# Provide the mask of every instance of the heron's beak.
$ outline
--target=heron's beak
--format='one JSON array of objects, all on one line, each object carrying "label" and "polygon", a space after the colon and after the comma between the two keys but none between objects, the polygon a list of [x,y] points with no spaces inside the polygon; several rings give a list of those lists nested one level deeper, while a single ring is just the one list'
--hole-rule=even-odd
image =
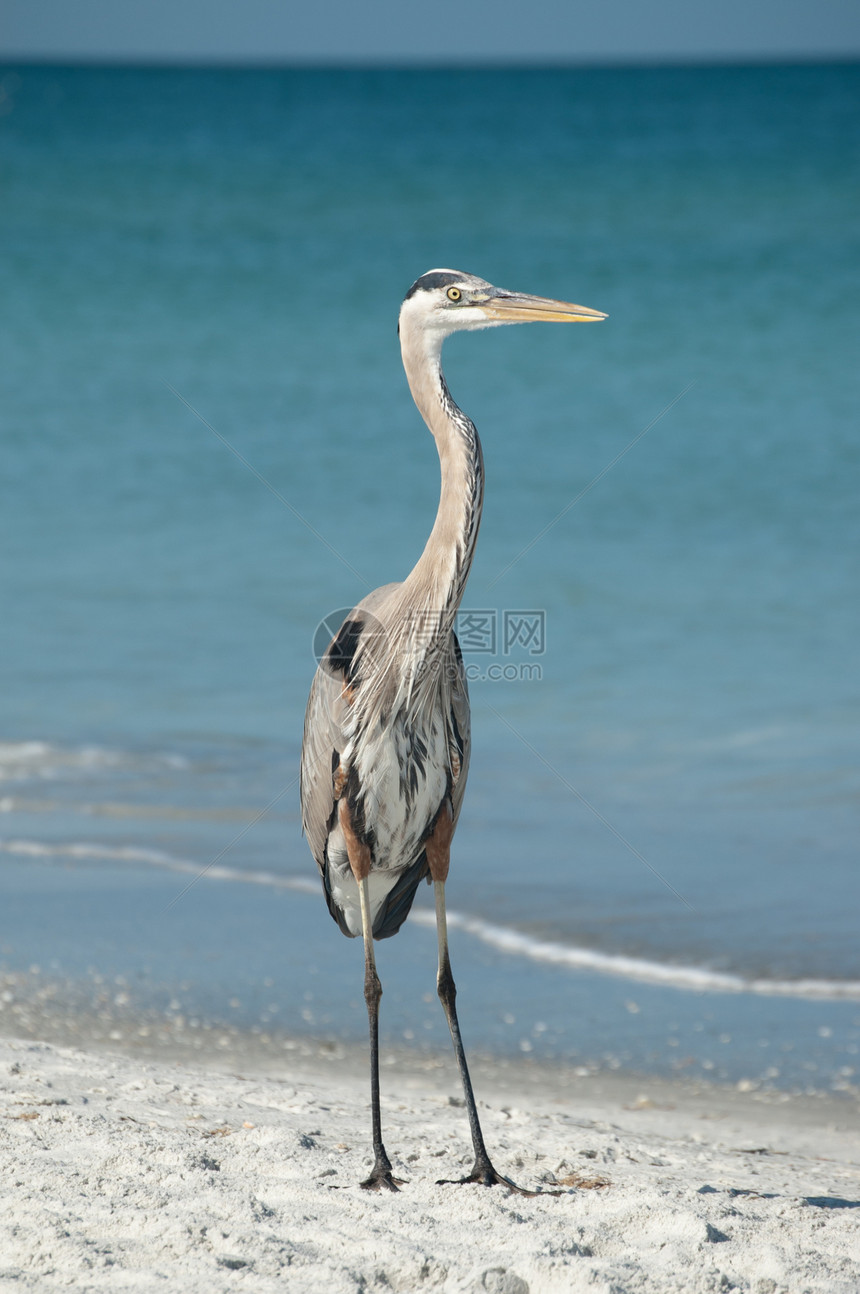
[{"label": "heron's beak", "polygon": [[483,302],[476,301],[488,319],[502,323],[545,321],[562,322],[586,322],[603,320],[608,317],[605,313],[571,303],[525,294],[501,293]]}]

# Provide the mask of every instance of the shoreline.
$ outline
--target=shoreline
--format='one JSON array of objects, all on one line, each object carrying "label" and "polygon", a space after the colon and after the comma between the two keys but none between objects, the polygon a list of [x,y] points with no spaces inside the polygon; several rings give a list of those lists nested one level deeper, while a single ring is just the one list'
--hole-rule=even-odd
[{"label": "shoreline", "polygon": [[[221,1020],[195,1020],[153,1007],[137,1009],[123,983],[104,983],[99,996],[93,994],[94,984],[54,981],[20,972],[0,972],[0,1039],[37,1042],[159,1064],[181,1064],[229,1073],[238,1069],[275,1080],[286,1072],[307,1073],[312,1082],[320,1074],[349,1074],[359,1086],[366,1081],[368,1060],[367,1039],[343,1038],[336,1035],[244,1026]],[[476,1083],[487,1084],[496,1099],[503,1099],[506,1082],[514,1091],[552,1094],[553,1100],[574,1091],[603,1099],[636,1100],[645,1090],[660,1092],[659,1103],[705,1098],[729,1107],[749,1105],[780,1107],[790,1101],[795,1111],[806,1110],[811,1122],[820,1122],[824,1109],[839,1121],[853,1112],[860,1118],[860,1084],[853,1072],[827,1087],[779,1085],[766,1078],[730,1080],[680,1066],[674,1073],[625,1065],[614,1059],[577,1060],[468,1046],[467,1055]],[[420,1082],[439,1072],[452,1075],[459,1091],[459,1080],[447,1032],[439,1039],[410,1042],[385,1040],[380,1055],[381,1074],[392,1071]]]},{"label": "shoreline", "polygon": [[[55,986],[25,996],[20,990],[21,974],[0,975],[0,1040],[41,1043],[154,1064],[178,1064],[226,1073],[239,1070],[275,1080],[287,1073],[307,1074],[310,1082],[322,1074],[348,1075],[360,1086],[367,1078],[368,1042],[316,1034],[246,1028],[221,1021],[202,1021],[191,1030],[184,1021],[154,1008],[122,1017],[123,1006],[97,1010],[87,992],[55,996]],[[762,1079],[732,1082],[681,1069],[673,1074],[596,1061],[581,1062],[512,1052],[496,1053],[470,1045],[466,1055],[476,1083],[486,1084],[498,1101],[504,1098],[505,1083],[518,1092],[534,1092],[558,1100],[574,1091],[595,1099],[636,1100],[644,1091],[658,1091],[661,1105],[670,1100],[684,1104],[701,1096],[729,1108],[751,1104],[779,1108],[790,1102],[796,1111],[803,1110],[814,1124],[827,1109],[838,1122],[854,1113],[860,1121],[860,1085],[847,1076],[839,1087],[784,1087]],[[459,1079],[449,1039],[422,1044],[385,1041],[380,1054],[381,1077],[389,1071],[422,1083],[435,1074],[449,1074],[459,1091]],[[9,984],[16,985],[15,998],[9,1001]]]},{"label": "shoreline", "polygon": [[860,1145],[856,1104],[841,1098],[793,1097],[613,1074],[562,1077],[544,1066],[475,1060],[474,1077],[487,1143],[497,1168],[540,1195],[516,1197],[496,1188],[442,1186],[435,1179],[468,1172],[472,1159],[456,1068],[437,1057],[410,1064],[395,1053],[382,1072],[384,1136],[397,1175],[408,1181],[396,1195],[366,1193],[358,1185],[371,1163],[365,1056],[357,1046],[335,1053],[311,1044],[288,1053],[280,1074],[266,1073],[260,1056],[162,1059],[3,1037],[0,1041],[3,1154],[12,1183],[0,1246],[0,1280],[33,1292],[79,1284],[90,1290],[149,1290],[161,1278],[180,1291],[230,1290],[242,1278],[255,1290],[344,1291],[436,1289],[520,1294],[574,1290],[669,1294],[731,1287],[760,1294],[799,1289],[822,1294],[857,1289],[856,1225],[860,1212]]}]

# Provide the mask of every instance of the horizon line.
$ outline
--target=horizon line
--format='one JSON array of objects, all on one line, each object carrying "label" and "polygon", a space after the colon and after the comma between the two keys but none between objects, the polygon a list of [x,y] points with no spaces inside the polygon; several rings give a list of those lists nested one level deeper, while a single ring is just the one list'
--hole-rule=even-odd
[{"label": "horizon line", "polygon": [[277,56],[255,55],[239,58],[229,55],[155,54],[43,54],[0,51],[0,66],[10,67],[166,70],[293,71],[451,71],[633,70],[860,66],[859,50],[849,54],[825,52],[708,54],[622,55],[590,55],[574,57],[536,56],[532,58],[478,55],[450,58],[397,55],[386,58],[369,57]]}]

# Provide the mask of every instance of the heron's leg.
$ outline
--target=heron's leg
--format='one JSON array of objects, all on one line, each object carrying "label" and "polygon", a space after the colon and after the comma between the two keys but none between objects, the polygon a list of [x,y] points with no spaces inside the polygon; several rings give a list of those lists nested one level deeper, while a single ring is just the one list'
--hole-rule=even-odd
[{"label": "heron's leg", "polygon": [[462,1080],[468,1118],[475,1156],[475,1163],[469,1176],[452,1183],[442,1180],[446,1184],[478,1183],[487,1186],[504,1185],[511,1191],[527,1195],[535,1194],[521,1188],[494,1168],[485,1146],[459,1026],[456,1008],[456,988],[450,966],[445,899],[445,884],[450,854],[450,842],[453,830],[450,808],[446,806],[432,838],[427,842],[426,851],[434,886],[439,959],[437,983],[437,991],[446,1015]]},{"label": "heron's leg", "polygon": [[371,865],[370,849],[366,843],[361,842],[353,829],[348,804],[345,799],[340,801],[339,818],[346,842],[350,866],[358,885],[359,891],[365,959],[364,994],[368,1012],[370,1044],[372,1135],[375,1162],[370,1177],[361,1183],[363,1188],[377,1190],[383,1187],[396,1192],[401,1180],[393,1177],[392,1168],[382,1141],[379,1084],[379,1057],[378,1036],[379,1004],[382,994],[382,987],[376,970],[367,879]]},{"label": "heron's leg", "polygon": [[379,1057],[378,1036],[379,1004],[382,994],[382,987],[376,970],[366,876],[359,881],[362,922],[365,956],[365,971],[364,994],[368,1012],[370,1041],[371,1098],[372,1118],[372,1138],[375,1161],[371,1175],[360,1184],[364,1189],[373,1190],[384,1188],[395,1191],[402,1182],[393,1176],[391,1164],[382,1142],[379,1079]]}]

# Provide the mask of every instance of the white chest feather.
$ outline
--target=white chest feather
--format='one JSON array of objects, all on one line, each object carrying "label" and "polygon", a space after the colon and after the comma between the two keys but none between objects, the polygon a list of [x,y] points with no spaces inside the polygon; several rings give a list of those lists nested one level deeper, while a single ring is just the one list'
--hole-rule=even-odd
[{"label": "white chest feather", "polygon": [[438,812],[448,787],[450,758],[447,735],[440,715],[436,714],[430,722],[419,730],[409,730],[401,720],[374,736],[366,734],[354,762],[363,795],[365,829],[374,833],[374,870],[400,869],[414,861],[428,827]]},{"label": "white chest feather", "polygon": [[[363,835],[370,842],[373,860],[368,884],[373,920],[405,868],[413,864],[421,853],[427,833],[438,812],[449,789],[450,748],[442,716],[437,715],[418,731],[409,728],[401,719],[373,734],[365,732],[350,766],[360,788]],[[332,896],[345,915],[353,933],[361,933],[359,891],[350,867],[346,843],[340,823],[336,818],[326,845]],[[342,760],[347,760],[350,752],[345,750]]]}]

